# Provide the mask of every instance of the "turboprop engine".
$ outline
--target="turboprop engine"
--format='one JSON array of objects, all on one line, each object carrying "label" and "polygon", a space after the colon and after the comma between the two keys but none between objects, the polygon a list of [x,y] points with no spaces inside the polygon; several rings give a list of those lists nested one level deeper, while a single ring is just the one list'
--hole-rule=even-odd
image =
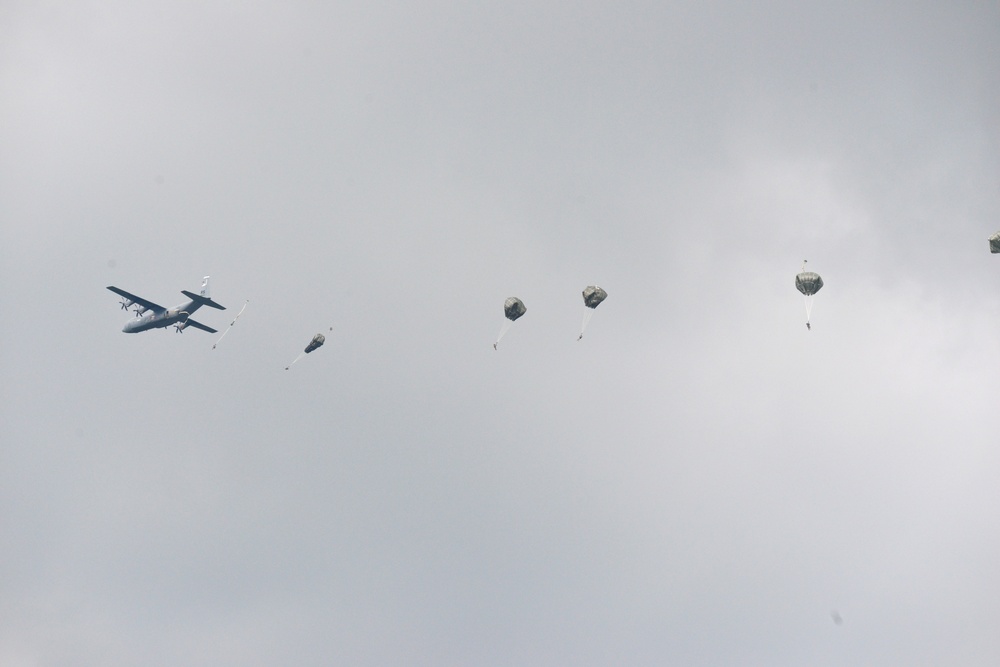
[{"label": "turboprop engine", "polygon": [[190,324],[187,320],[189,313],[178,309],[171,309],[167,311],[167,317],[174,317],[179,316],[180,320],[174,324],[177,332],[182,334],[183,330]]}]

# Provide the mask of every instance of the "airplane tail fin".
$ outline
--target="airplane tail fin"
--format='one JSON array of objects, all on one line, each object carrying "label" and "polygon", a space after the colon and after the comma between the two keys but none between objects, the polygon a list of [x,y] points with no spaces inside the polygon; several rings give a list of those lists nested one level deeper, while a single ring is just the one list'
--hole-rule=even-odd
[{"label": "airplane tail fin", "polygon": [[199,294],[195,294],[186,290],[182,290],[182,294],[204,306],[207,306],[221,310],[225,310],[225,307],[224,307],[210,299],[209,276],[204,276]]}]

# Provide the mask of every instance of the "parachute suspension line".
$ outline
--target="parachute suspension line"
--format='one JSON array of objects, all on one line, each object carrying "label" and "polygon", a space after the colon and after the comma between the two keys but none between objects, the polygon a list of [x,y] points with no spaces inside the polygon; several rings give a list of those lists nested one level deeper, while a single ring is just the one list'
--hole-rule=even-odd
[{"label": "parachute suspension line", "polygon": [[293,365],[303,357],[305,356],[305,352],[301,352],[285,369],[286,371],[289,370],[292,365]]},{"label": "parachute suspension line", "polygon": [[806,316],[807,314],[807,322],[809,322],[811,318],[811,311],[813,303],[813,295],[805,295],[804,297]]},{"label": "parachute suspension line", "polygon": [[507,332],[511,327],[513,323],[511,320],[505,320],[501,328],[494,345],[495,350],[500,341]]},{"label": "parachute suspension line", "polygon": [[581,340],[586,329],[594,313],[594,309],[590,308],[585,308],[582,321],[580,333],[577,339],[577,341]]},{"label": "parachute suspension line", "polygon": [[212,347],[213,351],[217,346],[228,333],[242,314],[246,307],[249,302],[248,298],[243,306],[243,307],[232,321],[229,326]]}]

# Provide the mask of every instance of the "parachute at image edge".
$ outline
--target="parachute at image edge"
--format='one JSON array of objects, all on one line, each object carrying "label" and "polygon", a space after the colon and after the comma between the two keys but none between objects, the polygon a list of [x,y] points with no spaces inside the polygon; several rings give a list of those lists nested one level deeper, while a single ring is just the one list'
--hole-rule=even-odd
[{"label": "parachute at image edge", "polygon": [[796,289],[804,295],[807,319],[806,324],[808,330],[811,330],[811,312],[813,297],[824,286],[824,282],[818,273],[805,270],[807,261],[804,261],[801,272],[796,275],[795,282]]},{"label": "parachute at image edge", "polygon": [[994,254],[1000,253],[1000,232],[998,232],[989,237],[990,252]]},{"label": "parachute at image edge", "polygon": [[580,334],[578,336],[577,341],[582,340],[583,335],[596,307],[606,299],[608,295],[606,291],[596,285],[586,286],[582,293],[584,304],[587,309],[584,313]]},{"label": "parachute at image edge", "polygon": [[499,343],[503,336],[509,329],[512,323],[524,315],[526,311],[526,307],[522,301],[516,297],[508,297],[504,303],[504,314],[507,321],[505,321],[496,340],[493,345],[495,351]]}]

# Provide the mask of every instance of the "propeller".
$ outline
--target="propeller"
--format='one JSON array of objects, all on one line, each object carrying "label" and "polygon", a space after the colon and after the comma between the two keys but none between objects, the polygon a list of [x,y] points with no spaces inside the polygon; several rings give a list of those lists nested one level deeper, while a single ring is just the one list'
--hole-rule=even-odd
[{"label": "propeller", "polygon": [[128,308],[132,305],[131,301],[125,298],[122,298],[120,302],[121,308],[123,310],[128,310]]}]

